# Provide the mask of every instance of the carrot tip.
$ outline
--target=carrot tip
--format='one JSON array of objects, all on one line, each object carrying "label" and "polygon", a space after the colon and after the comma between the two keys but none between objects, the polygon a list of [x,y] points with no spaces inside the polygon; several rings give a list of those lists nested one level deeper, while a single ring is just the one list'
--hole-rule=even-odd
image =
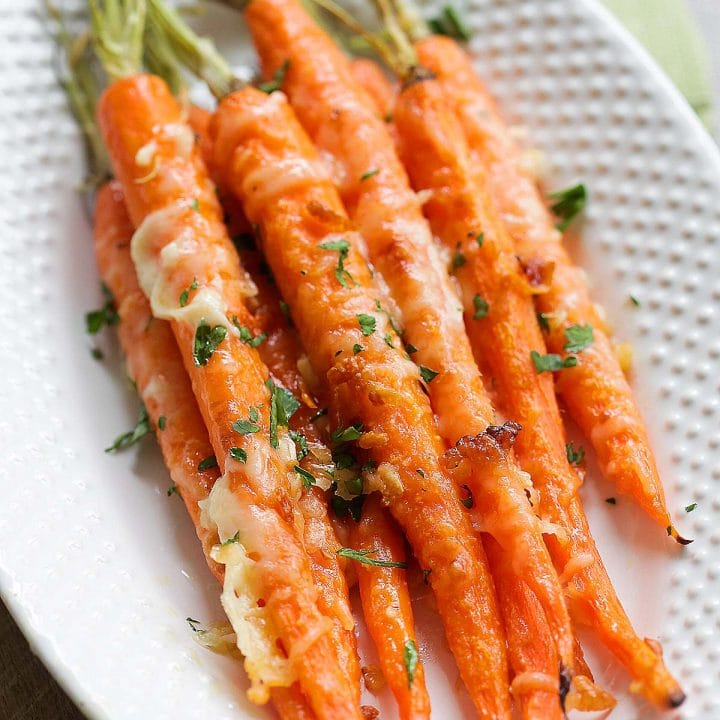
[{"label": "carrot tip", "polygon": [[674,709],[680,707],[685,701],[686,697],[685,693],[680,690],[676,690],[669,696],[668,701],[668,707]]},{"label": "carrot tip", "polygon": [[672,526],[668,526],[667,530],[669,535],[679,544],[685,546],[690,544],[694,542],[694,540],[685,538],[678,533],[676,529]]}]

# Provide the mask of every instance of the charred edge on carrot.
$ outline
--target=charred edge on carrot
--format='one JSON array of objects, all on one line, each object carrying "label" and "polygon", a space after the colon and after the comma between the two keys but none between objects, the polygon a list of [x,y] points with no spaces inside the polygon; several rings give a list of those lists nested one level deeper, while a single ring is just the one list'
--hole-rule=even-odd
[{"label": "charred edge on carrot", "polygon": [[493,439],[505,450],[509,449],[513,446],[518,435],[522,429],[522,425],[515,421],[509,420],[504,423],[500,426],[489,425],[483,433]]}]

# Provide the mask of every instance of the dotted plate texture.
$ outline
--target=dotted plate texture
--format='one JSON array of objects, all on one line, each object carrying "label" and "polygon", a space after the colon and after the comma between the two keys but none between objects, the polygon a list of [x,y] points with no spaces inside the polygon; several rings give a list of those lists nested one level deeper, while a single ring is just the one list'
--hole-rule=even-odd
[{"label": "dotted plate texture", "polygon": [[[244,700],[245,680],[240,664],[209,653],[194,642],[186,616],[206,622],[222,617],[215,588],[178,498],[165,495],[169,480],[152,440],[116,457],[102,452],[112,438],[134,424],[137,407],[111,334],[97,340],[106,360],[93,360],[82,314],[101,303],[85,205],[76,189],[83,175],[82,145],[53,71],[58,59],[45,28],[40,0],[0,4],[0,228],[0,417],[2,500],[0,507],[0,590],[31,643],[83,710],[92,718],[176,720],[270,717]],[[624,497],[614,507],[603,500],[616,493],[591,468],[582,491],[599,545],[621,597],[640,634],[661,639],[668,663],[690,695],[685,707],[664,717],[686,720],[720,718],[720,430],[718,423],[720,256],[720,154],[676,91],[622,28],[592,0],[472,0],[465,9],[474,37],[469,47],[511,121],[524,127],[532,144],[544,152],[548,190],[583,180],[592,198],[572,251],[587,269],[620,339],[632,342],[635,350],[634,386],[646,417],[677,525],[695,543],[678,549]],[[428,665],[436,718],[472,717],[466,695],[453,689],[457,677],[427,597],[416,597],[421,652]],[[625,671],[590,640],[589,656],[600,682],[619,694],[618,720],[649,720],[661,715],[627,693]],[[252,50],[238,17],[215,7],[197,23],[214,34],[235,63],[252,62]],[[365,700],[380,706],[386,719],[396,715],[388,694]],[[366,662],[374,661],[364,631],[360,633]],[[427,14],[435,14],[442,2],[426,3]],[[638,309],[627,302],[631,293],[642,302]]]}]

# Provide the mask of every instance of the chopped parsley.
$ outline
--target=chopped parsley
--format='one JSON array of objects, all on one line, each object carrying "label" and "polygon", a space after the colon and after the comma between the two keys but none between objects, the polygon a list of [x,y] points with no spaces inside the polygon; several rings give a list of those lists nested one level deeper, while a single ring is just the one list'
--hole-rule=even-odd
[{"label": "chopped parsley", "polygon": [[489,309],[489,305],[487,301],[481,296],[479,294],[475,294],[473,301],[474,310],[473,319],[481,319],[487,316]]},{"label": "chopped parsley", "polygon": [[605,499],[605,501],[607,504],[616,505],[617,503],[617,501],[615,497],[609,497]]},{"label": "chopped parsley", "polygon": [[308,490],[314,485],[316,484],[316,478],[309,472],[298,465],[295,465],[293,469],[302,479],[304,488]]},{"label": "chopped parsley", "polygon": [[474,499],[472,491],[467,484],[462,484],[461,489],[465,491],[465,496],[461,498],[461,501],[464,506],[469,509],[472,509],[474,505]]},{"label": "chopped parsley", "polygon": [[689,513],[693,511],[697,508],[698,504],[695,502],[692,503],[687,505],[684,507],[686,513]]},{"label": "chopped parsley", "polygon": [[270,408],[270,426],[269,430],[271,447],[275,448],[279,448],[279,443],[277,431],[278,427],[288,427],[290,418],[299,409],[300,404],[290,391],[283,387],[275,385],[270,378],[265,383],[271,393]]},{"label": "chopped parsley", "polygon": [[344,287],[349,288],[348,282],[354,282],[352,276],[344,267],[344,262],[347,258],[351,245],[347,240],[341,239],[340,240],[330,241],[319,244],[320,249],[338,252],[338,260],[337,265],[334,271],[336,279]]},{"label": "chopped parsley", "polygon": [[428,384],[432,382],[439,373],[428,368],[423,366],[419,366],[419,371],[422,378]]},{"label": "chopped parsley", "polygon": [[363,335],[368,336],[372,335],[375,331],[376,327],[376,319],[374,316],[362,313],[356,316]]},{"label": "chopped parsley", "polygon": [[550,324],[549,320],[550,316],[546,313],[540,312],[536,314],[536,316],[539,324],[541,328],[544,332],[549,333],[551,328],[550,329]]},{"label": "chopped parsley", "polygon": [[637,297],[633,295],[629,295],[628,297],[629,301],[632,305],[636,307],[640,307],[641,306],[641,302],[640,301]]},{"label": "chopped parsley", "polygon": [[251,406],[249,409],[249,419],[247,420],[241,419],[233,422],[232,427],[234,431],[241,435],[246,435],[259,432],[260,428],[257,423],[259,419],[259,413],[257,409]]},{"label": "chopped parsley", "polygon": [[189,294],[191,290],[197,290],[198,286],[197,280],[194,280],[186,289],[182,291],[179,297],[179,305],[181,308],[186,306],[188,304]]},{"label": "chopped parsley", "polygon": [[372,549],[368,550],[356,550],[344,547],[337,550],[336,554],[342,557],[348,558],[367,565],[379,567],[385,567],[407,569],[407,563],[394,561],[380,560],[368,557],[369,555],[378,552]]},{"label": "chopped parsley", "polygon": [[593,329],[591,325],[587,324],[581,326],[576,324],[570,326],[565,329],[564,334],[567,341],[563,347],[567,352],[574,353],[581,352],[593,343]]},{"label": "chopped parsley", "polygon": [[158,420],[158,429],[162,431],[166,428],[167,421],[165,416],[160,416]]},{"label": "chopped parsley", "polygon": [[217,467],[218,465],[215,455],[211,455],[201,460],[197,467],[198,471],[202,472]]},{"label": "chopped parsley", "polygon": [[578,214],[582,212],[586,205],[587,201],[587,190],[584,184],[578,184],[569,188],[550,194],[550,199],[555,201],[551,206],[551,211],[560,219],[556,224],[556,228],[562,232],[566,230]]},{"label": "chopped parsley", "polygon": [[470,29],[465,21],[454,7],[446,4],[438,16],[429,20],[428,23],[431,32],[438,35],[445,35],[461,41],[468,41],[471,37]]},{"label": "chopped parsley", "polygon": [[199,367],[206,365],[216,349],[226,337],[227,333],[226,327],[222,325],[216,325],[213,327],[203,320],[197,327],[194,340],[193,355],[195,365]]},{"label": "chopped parsley", "polygon": [[247,459],[247,454],[245,450],[241,448],[237,447],[233,447],[229,449],[229,454],[231,458],[242,463],[246,463]]},{"label": "chopped parsley", "polygon": [[566,456],[569,464],[574,465],[579,465],[583,462],[585,455],[585,451],[583,445],[579,445],[576,451],[573,446],[573,442],[568,442],[566,445]]},{"label": "chopped parsley", "polygon": [[577,365],[577,358],[573,356],[569,356],[564,359],[558,354],[553,354],[541,355],[536,351],[531,351],[531,359],[537,373],[558,371],[564,368],[569,368]]},{"label": "chopped parsley", "polygon": [[465,265],[467,261],[465,256],[460,250],[460,243],[458,243],[455,251],[452,258],[451,264],[451,268],[453,272]]},{"label": "chopped parsley", "polygon": [[334,492],[330,501],[333,510],[338,517],[343,517],[349,513],[355,522],[359,522],[362,514],[362,508],[367,495],[359,495],[349,500],[347,500]]},{"label": "chopped parsley", "polygon": [[137,443],[146,435],[150,432],[151,428],[147,411],[143,403],[139,411],[136,425],[133,429],[118,436],[109,447],[104,450],[108,453],[113,453],[131,446]]},{"label": "chopped parsley", "polygon": [[179,490],[176,484],[172,482],[172,484],[168,489],[166,493],[168,497],[172,496],[174,494],[180,495]]},{"label": "chopped parsley", "polygon": [[103,359],[104,357],[103,351],[96,347],[92,347],[91,350],[91,355],[94,359],[99,361]]},{"label": "chopped parsley", "polygon": [[364,173],[360,178],[361,182],[371,178],[379,173],[380,170],[378,168],[374,168]]},{"label": "chopped parsley", "polygon": [[355,343],[357,344],[354,344],[352,349],[353,351],[353,355],[356,355],[361,352],[365,350],[365,349],[362,345]]},{"label": "chopped parsley", "polygon": [[388,333],[385,334],[384,339],[385,344],[389,346],[390,348],[394,348],[395,347],[393,341],[392,334],[388,332]]},{"label": "chopped parsley", "polygon": [[405,666],[408,683],[408,687],[411,688],[413,684],[416,669],[418,661],[418,656],[417,647],[415,641],[410,639],[404,643],[403,660]]},{"label": "chopped parsley", "polygon": [[252,335],[252,333],[248,327],[244,325],[240,325],[237,316],[233,315],[233,324],[238,329],[239,335],[239,339],[251,347],[255,348],[262,344],[268,337],[266,333],[261,333],[255,336]]},{"label": "chopped parsley", "polygon": [[356,424],[343,428],[339,428],[332,432],[331,438],[335,443],[347,442],[359,439],[361,437],[363,428],[362,424]]},{"label": "chopped parsley", "polygon": [[187,616],[186,621],[190,626],[193,632],[198,633],[202,633],[206,631],[196,626],[200,626],[202,623]]},{"label": "chopped parsley", "polygon": [[239,531],[237,531],[234,536],[233,536],[222,542],[221,546],[226,546],[239,543]]},{"label": "chopped parsley", "polygon": [[280,66],[274,74],[271,80],[258,84],[258,89],[265,93],[270,94],[281,89],[285,77],[290,65],[290,60],[286,59]]},{"label": "chopped parsley", "polygon": [[200,212],[199,203],[199,199],[195,198],[192,203],[191,206],[194,211],[199,212]]},{"label": "chopped parsley", "polygon": [[297,459],[301,460],[310,453],[307,440],[303,434],[290,429],[289,434],[296,446]]},{"label": "chopped parsley", "polygon": [[475,237],[478,247],[482,247],[484,242],[484,232],[480,232]]},{"label": "chopped parsley", "polygon": [[86,329],[87,333],[92,335],[96,334],[105,326],[113,326],[118,324],[120,320],[112,293],[104,282],[101,282],[100,287],[105,300],[104,304],[100,309],[86,313],[85,318]]},{"label": "chopped parsley", "polygon": [[418,352],[418,348],[409,342],[406,346],[406,349],[409,356]]}]

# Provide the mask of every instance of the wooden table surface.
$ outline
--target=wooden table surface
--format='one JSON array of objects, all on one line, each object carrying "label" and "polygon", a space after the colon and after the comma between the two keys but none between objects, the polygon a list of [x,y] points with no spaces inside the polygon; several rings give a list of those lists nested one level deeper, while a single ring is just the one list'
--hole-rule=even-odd
[{"label": "wooden table surface", "polygon": [[[0,602],[0,699],[0,720],[83,720],[83,716],[74,706],[33,653],[3,604]],[[689,5],[707,42],[712,64],[715,106],[720,113],[720,0],[688,0]],[[720,124],[716,118],[713,128],[715,137],[720,137]]]}]

